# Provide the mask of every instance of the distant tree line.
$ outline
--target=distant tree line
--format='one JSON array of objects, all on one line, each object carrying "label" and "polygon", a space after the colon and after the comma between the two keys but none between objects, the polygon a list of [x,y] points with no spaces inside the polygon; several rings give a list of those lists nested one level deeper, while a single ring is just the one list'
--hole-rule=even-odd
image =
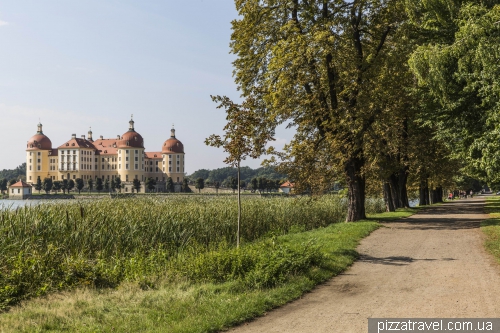
[{"label": "distant tree line", "polygon": [[[201,169],[188,176],[191,181],[196,182],[198,178],[202,178],[207,184],[214,184],[218,182],[222,187],[231,187],[230,185],[233,181],[230,177],[237,178],[237,172],[236,168],[230,167],[225,167],[211,170],[205,169]],[[245,185],[251,183],[252,179],[263,178],[274,181],[278,180],[283,181],[288,179],[286,174],[279,173],[272,167],[262,167],[255,169],[248,167],[240,167],[241,176],[240,174],[241,180]]]}]

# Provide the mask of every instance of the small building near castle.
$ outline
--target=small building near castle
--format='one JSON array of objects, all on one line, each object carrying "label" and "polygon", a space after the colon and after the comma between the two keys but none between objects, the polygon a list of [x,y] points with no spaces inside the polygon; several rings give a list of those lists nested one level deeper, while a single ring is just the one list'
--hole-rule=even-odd
[{"label": "small building near castle", "polygon": [[54,181],[73,180],[80,178],[86,183],[89,179],[96,180],[100,178],[105,182],[119,178],[124,186],[122,192],[133,192],[133,179],[138,179],[141,183],[141,192],[145,192],[145,181],[149,178],[153,178],[157,183],[155,191],[162,192],[166,190],[166,181],[170,176],[178,191],[184,178],[185,172],[184,145],[175,137],[175,128],[171,129],[170,137],[163,144],[161,148],[150,152],[146,151],[143,137],[135,129],[133,119],[130,119],[128,131],[113,138],[105,138],[101,136],[94,141],[91,129],[86,138],[84,134],[78,139],[75,133],[64,143],[54,148],[51,141],[43,132],[41,123],[39,123],[37,133],[28,140],[26,152],[26,182],[31,185],[36,184],[38,177],[42,181],[46,178],[50,178]]},{"label": "small building near castle", "polygon": [[21,180],[19,180],[19,181],[8,187],[9,199],[25,199],[29,197],[32,193],[32,186]]}]

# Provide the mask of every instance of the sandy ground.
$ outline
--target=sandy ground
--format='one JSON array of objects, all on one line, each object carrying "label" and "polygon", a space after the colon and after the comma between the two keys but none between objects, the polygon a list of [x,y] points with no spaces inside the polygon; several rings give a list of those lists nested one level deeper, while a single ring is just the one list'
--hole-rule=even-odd
[{"label": "sandy ground", "polygon": [[484,199],[479,197],[428,208],[424,211],[400,222],[389,223],[362,241],[357,250],[361,255],[360,259],[347,271],[315,289],[298,300],[268,313],[263,317],[235,328],[230,332],[330,332],[367,332],[367,318],[417,318],[421,317],[500,318],[500,268],[483,248],[483,235],[479,228],[480,221],[489,217],[483,211]]}]

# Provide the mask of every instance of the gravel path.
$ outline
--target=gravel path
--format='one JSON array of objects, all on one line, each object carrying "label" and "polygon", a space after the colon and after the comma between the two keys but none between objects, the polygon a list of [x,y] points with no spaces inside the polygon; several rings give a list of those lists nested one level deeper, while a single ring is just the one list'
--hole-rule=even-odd
[{"label": "gravel path", "polygon": [[292,303],[270,312],[265,316],[235,328],[230,332],[287,332],[367,332],[367,318],[465,317],[500,318],[500,268],[483,248],[483,235],[479,228],[480,222],[489,216],[483,212],[484,198],[478,198],[461,200],[429,208],[401,222],[388,223],[361,242],[357,250],[361,255],[360,259],[345,273],[332,279]]}]

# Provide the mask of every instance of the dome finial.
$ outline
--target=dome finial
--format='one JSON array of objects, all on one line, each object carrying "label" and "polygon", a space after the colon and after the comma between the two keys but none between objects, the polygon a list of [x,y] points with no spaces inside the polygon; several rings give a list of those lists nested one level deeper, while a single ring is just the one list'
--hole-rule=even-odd
[{"label": "dome finial", "polygon": [[133,114],[131,116],[131,120],[129,122],[129,131],[134,131],[134,127]]},{"label": "dome finial", "polygon": [[88,135],[88,139],[89,141],[93,141],[92,134],[91,125],[89,128]]},{"label": "dome finial", "polygon": [[174,124],[172,124],[171,133],[171,137],[174,138],[175,138],[175,131]]},{"label": "dome finial", "polygon": [[37,126],[37,134],[43,134],[42,127],[42,125],[39,118],[39,122]]}]

